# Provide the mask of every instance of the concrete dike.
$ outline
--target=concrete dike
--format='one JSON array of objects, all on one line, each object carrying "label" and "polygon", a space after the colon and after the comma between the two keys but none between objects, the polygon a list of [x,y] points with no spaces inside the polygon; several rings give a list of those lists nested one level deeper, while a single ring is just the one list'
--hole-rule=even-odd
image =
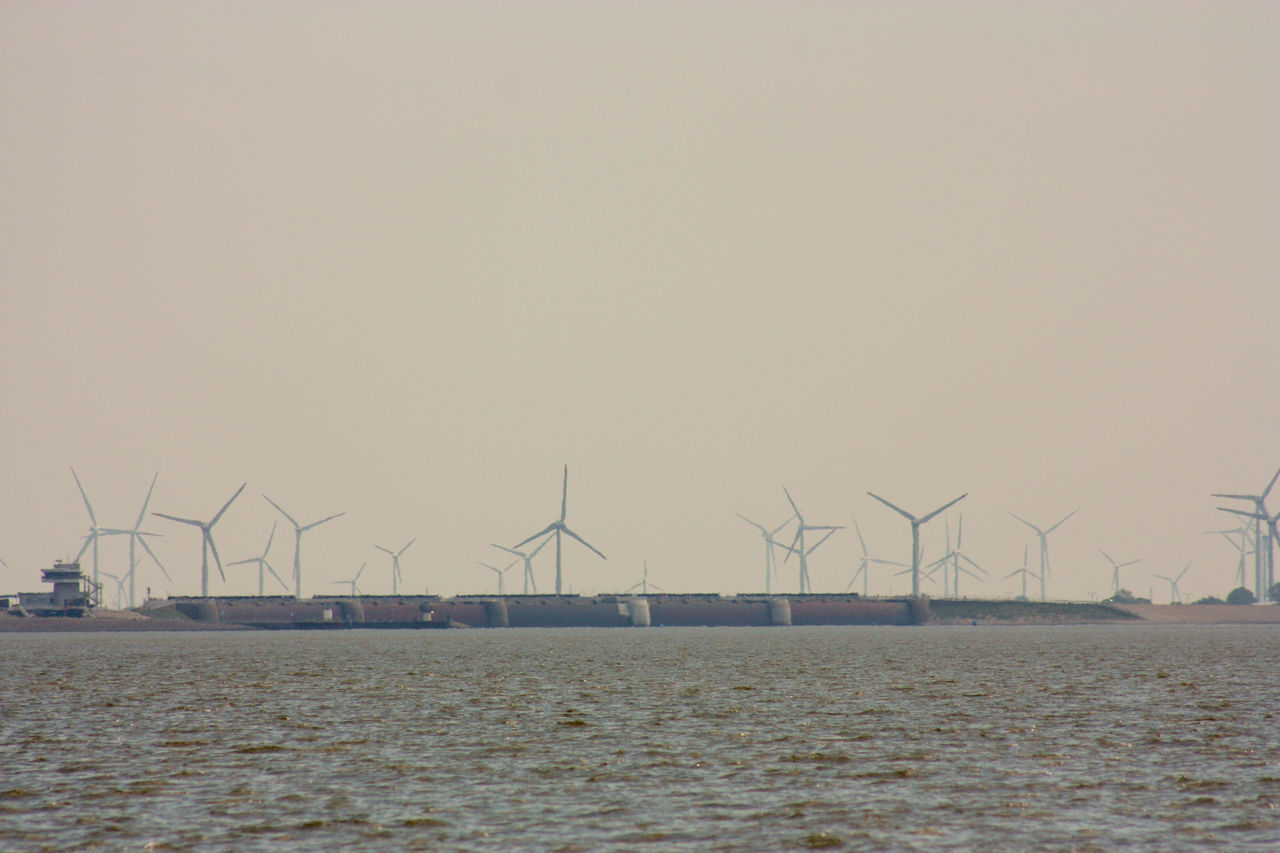
[{"label": "concrete dike", "polygon": [[287,630],[621,627],[744,627],[914,625],[992,626],[1118,624],[1280,624],[1280,605],[1141,605],[965,599],[861,598],[855,595],[770,595],[662,594],[643,596],[605,595],[588,597],[544,595],[478,596],[322,596],[306,599],[278,596],[177,597],[151,601],[135,611],[103,611],[81,618],[0,615],[0,632],[97,631]]}]

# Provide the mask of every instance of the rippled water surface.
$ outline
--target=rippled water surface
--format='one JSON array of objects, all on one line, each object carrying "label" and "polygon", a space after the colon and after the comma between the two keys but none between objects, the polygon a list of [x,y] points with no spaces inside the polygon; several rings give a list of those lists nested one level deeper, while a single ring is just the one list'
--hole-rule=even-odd
[{"label": "rippled water surface", "polygon": [[65,635],[0,635],[0,849],[316,850],[348,845],[362,849],[761,850],[812,848],[955,850],[1271,849],[1280,845],[1279,629],[1267,627],[1125,626],[1048,628],[613,629]]}]

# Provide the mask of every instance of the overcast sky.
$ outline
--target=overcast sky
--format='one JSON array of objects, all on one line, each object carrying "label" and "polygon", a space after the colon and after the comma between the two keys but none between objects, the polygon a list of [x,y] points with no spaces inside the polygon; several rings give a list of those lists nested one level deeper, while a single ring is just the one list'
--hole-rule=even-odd
[{"label": "overcast sky", "polygon": [[[1052,537],[1051,598],[1105,597],[1113,571],[1098,549],[1126,562],[1123,585],[1167,602],[1168,585],[1151,577],[1192,567],[1179,586],[1188,599],[1232,588],[1237,555],[1212,529],[1234,526],[1209,493],[1261,490],[1280,465],[1280,376],[1275,333],[1280,302],[1280,6],[1273,3],[55,3],[0,1],[0,559],[0,592],[39,590],[38,570],[77,553],[90,523],[69,469],[75,467],[103,526],[131,526],[158,471],[151,511],[208,519],[244,481],[249,485],[213,531],[224,563],[257,555],[280,520],[270,559],[283,576],[293,563],[293,533],[264,493],[304,523],[347,512],[303,537],[303,593],[336,593],[365,561],[364,592],[390,592],[390,559],[372,546],[401,547],[407,588],[447,594],[496,590],[494,574],[478,566],[558,517],[562,466],[569,465],[568,524],[609,558],[566,544],[564,580],[574,593],[613,592],[648,577],[669,591],[762,591],[763,541],[736,513],[776,526],[788,516],[786,485],[811,524],[861,524],[872,556],[908,560],[909,525],[865,493],[868,489],[920,515],[964,492],[964,550],[992,575],[967,594],[1013,596],[1030,533],[1009,511],[1044,527],[1080,508]],[[156,595],[199,593],[200,532],[151,516],[154,549],[175,580],[142,562],[138,582]],[[843,591],[858,561],[857,536],[842,529],[810,557],[815,590]],[[257,573],[246,565],[212,581],[213,593],[254,593]],[[102,570],[127,572],[127,538],[102,541]],[[910,580],[880,566],[871,593],[906,593]],[[924,528],[926,561],[945,552],[942,518]],[[550,548],[535,563],[540,590],[553,586]],[[794,559],[775,588],[796,590]]]}]

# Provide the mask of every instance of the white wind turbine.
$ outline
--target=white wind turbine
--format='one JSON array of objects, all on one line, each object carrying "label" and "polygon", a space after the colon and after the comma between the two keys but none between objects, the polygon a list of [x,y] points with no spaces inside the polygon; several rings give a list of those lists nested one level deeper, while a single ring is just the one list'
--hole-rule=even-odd
[{"label": "white wind turbine", "polygon": [[93,581],[96,586],[99,582],[99,537],[106,535],[111,535],[108,530],[99,526],[93,509],[85,491],[75,471],[70,468],[90,518],[91,524],[84,543],[74,559],[77,564],[87,549],[92,545],[93,551]]},{"label": "white wind turbine", "polygon": [[1270,530],[1264,531],[1262,526],[1271,516],[1264,502],[1280,477],[1280,468],[1260,495],[1232,494],[1214,494],[1210,496],[1254,502],[1254,511],[1250,513],[1222,508],[1219,509],[1254,519],[1255,565],[1255,581],[1257,588],[1257,600],[1264,602],[1269,600],[1269,589],[1274,580],[1274,536],[1270,534]]},{"label": "white wind turbine", "polygon": [[581,537],[566,526],[565,521],[567,510],[567,463],[564,468],[564,477],[562,491],[562,506],[559,518],[538,532],[517,543],[513,548],[519,548],[524,545],[547,534],[554,536],[556,547],[556,580],[555,587],[556,595],[562,595],[562,569],[561,565],[562,547],[562,533],[576,540],[603,559],[605,555]]},{"label": "white wind turbine", "polygon": [[336,581],[330,582],[336,584],[349,584],[351,592],[350,595],[354,598],[362,595],[357,585],[358,580],[367,566],[367,560],[361,566],[359,570],[353,578],[346,580]]},{"label": "white wind turbine", "polygon": [[766,558],[765,563],[766,570],[765,575],[765,594],[771,594],[771,578],[777,576],[775,547],[779,544],[772,538],[790,523],[795,516],[790,517],[781,524],[771,530],[739,513],[739,517],[752,526],[759,530],[765,543]]},{"label": "white wind turbine", "polygon": [[1010,512],[1008,514],[1035,531],[1039,538],[1040,546],[1040,567],[1039,578],[1041,590],[1041,601],[1047,601],[1047,578],[1050,573],[1050,567],[1047,536],[1055,530],[1078,512],[1079,507],[1047,529],[1043,529]]},{"label": "white wind turbine", "polygon": [[920,573],[921,553],[919,531],[921,526],[964,498],[967,492],[923,516],[917,517],[891,503],[885,499],[868,491],[868,495],[897,512],[910,522],[912,534],[912,560],[910,568],[912,579],[912,598],[918,598],[920,593]]},{"label": "white wind turbine", "polygon": [[[790,504],[798,524],[796,535],[790,546],[783,546],[787,552],[784,562],[788,560],[791,554],[797,554],[799,558],[799,591],[802,595],[812,592],[807,563],[808,556],[843,526],[821,525],[810,525],[806,523],[802,514],[786,488],[783,487],[784,494]],[[807,546],[805,534],[810,531],[825,531],[818,541]]]},{"label": "white wind turbine", "polygon": [[1179,588],[1178,583],[1192,565],[1189,561],[1182,571],[1175,577],[1170,577],[1158,574],[1153,574],[1153,577],[1167,581],[1170,585],[1170,604],[1181,604],[1182,600]]},{"label": "white wind turbine", "polygon": [[1280,530],[1276,527],[1280,519],[1280,513],[1273,515],[1268,515],[1264,512],[1247,512],[1242,510],[1220,507],[1219,510],[1253,519],[1256,524],[1262,523],[1267,525],[1266,530],[1262,535],[1261,546],[1255,545],[1254,551],[1256,556],[1259,552],[1268,556],[1260,570],[1259,591],[1257,597],[1260,602],[1271,600],[1270,592],[1274,582],[1274,572],[1273,561],[1271,552],[1274,541],[1280,537]]},{"label": "white wind turbine", "polygon": [[[1246,587],[1247,559],[1248,555],[1255,552],[1249,548],[1252,531],[1250,525],[1245,524],[1240,527],[1227,530],[1207,531],[1207,535],[1219,534],[1228,540],[1238,550],[1238,559],[1236,587]],[[1239,541],[1234,540],[1235,536],[1239,536]]]},{"label": "white wind turbine", "polygon": [[416,541],[416,537],[411,540],[397,552],[376,544],[373,546],[378,550],[382,551],[392,557],[392,595],[398,595],[398,582],[402,582],[403,579],[400,567],[400,556]]},{"label": "white wind turbine", "polygon": [[537,594],[536,583],[532,569],[532,560],[543,547],[551,541],[551,537],[546,537],[531,551],[527,552],[492,543],[491,546],[520,558],[524,561],[524,578],[523,595]]},{"label": "white wind turbine", "polygon": [[[946,546],[947,550],[943,557],[931,564],[929,568],[935,570],[941,566],[944,574],[944,595],[959,596],[958,588],[959,577],[962,572],[979,581],[984,580],[977,573],[961,565],[962,560],[984,575],[988,574],[986,570],[962,552],[963,516],[959,516],[956,546],[952,549],[950,541],[949,525],[944,517],[944,527],[946,534]],[[948,577],[947,569],[951,570],[952,577]]]},{"label": "white wind turbine", "polygon": [[269,572],[282,586],[288,592],[288,586],[276,572],[267,559],[278,523],[274,523],[261,556],[238,561],[228,564],[230,566],[244,565],[252,563],[257,563],[259,572],[258,585],[258,597],[264,597],[264,570]]},{"label": "white wind turbine", "polygon": [[293,567],[295,586],[295,597],[301,599],[301,582],[300,549],[302,534],[305,532],[345,514],[345,511],[322,519],[307,525],[301,525],[281,507],[264,494],[263,497],[274,507],[286,517],[295,528],[295,550]]},{"label": "white wind turbine", "polygon": [[643,561],[643,571],[642,580],[626,590],[625,593],[630,593],[639,588],[642,595],[647,595],[651,586],[656,590],[660,592],[666,592],[663,588],[649,582],[647,578],[648,573],[647,566],[647,561]]},{"label": "white wind turbine", "polygon": [[1004,580],[1018,575],[1022,575],[1022,591],[1020,599],[1024,601],[1029,600],[1027,596],[1027,576],[1037,577],[1036,575],[1028,570],[1028,555],[1029,547],[1024,545],[1024,559],[1022,568],[1004,576]]},{"label": "white wind turbine", "polygon": [[869,557],[867,547],[855,517],[853,523],[860,545],[861,555],[858,567],[845,590],[846,593],[850,591],[860,576],[863,580],[863,597],[868,596],[869,584],[869,564],[889,565],[900,567],[904,567],[903,563],[882,559]]},{"label": "white wind turbine", "polygon": [[140,543],[168,580],[172,583],[172,578],[149,546],[144,537],[160,535],[140,530],[146,514],[158,475],[158,471],[153,478],[134,526],[128,529],[106,529],[100,532],[104,534],[121,535],[128,535],[130,539],[129,561],[130,569],[126,576],[129,585],[128,596],[130,607],[136,607],[136,567],[137,563],[135,546]]},{"label": "white wind turbine", "polygon": [[1141,562],[1141,558],[1128,561],[1122,563],[1118,563],[1109,555],[1106,552],[1099,549],[1099,553],[1103,555],[1113,566],[1113,593],[1118,594],[1121,589],[1119,571],[1122,568]]},{"label": "white wind turbine", "polygon": [[517,565],[521,561],[517,559],[512,561],[504,568],[500,569],[490,564],[478,561],[480,565],[496,573],[498,578],[498,589],[497,594],[501,596],[505,595],[504,586],[504,580],[505,574]]},{"label": "white wind turbine", "polygon": [[[116,610],[123,610],[122,603],[123,598],[124,580],[117,575],[103,571],[100,576],[113,580],[116,585]],[[125,579],[129,578],[127,574]]]},{"label": "white wind turbine", "polygon": [[183,518],[156,512],[151,514],[170,520],[198,527],[202,530],[202,558],[201,583],[202,597],[208,598],[208,556],[211,551],[220,574],[225,582],[225,577],[217,550],[211,535],[211,530],[247,485],[246,483],[239,488],[210,521],[206,522],[195,519]]}]

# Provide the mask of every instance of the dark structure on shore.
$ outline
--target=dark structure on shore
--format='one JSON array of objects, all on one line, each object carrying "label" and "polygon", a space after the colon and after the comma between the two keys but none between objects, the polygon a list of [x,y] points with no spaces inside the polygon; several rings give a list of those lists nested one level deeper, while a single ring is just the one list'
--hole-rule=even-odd
[{"label": "dark structure on shore", "polygon": [[324,596],[308,599],[277,597],[172,598],[162,604],[193,620],[268,629],[415,628],[477,627],[501,628],[564,627],[734,626],[809,625],[912,625],[928,621],[928,603],[924,600],[864,600],[855,595],[751,596],[722,597],[714,594],[661,594],[644,596],[606,595],[585,598],[573,595],[526,595],[443,598],[431,596]]}]

